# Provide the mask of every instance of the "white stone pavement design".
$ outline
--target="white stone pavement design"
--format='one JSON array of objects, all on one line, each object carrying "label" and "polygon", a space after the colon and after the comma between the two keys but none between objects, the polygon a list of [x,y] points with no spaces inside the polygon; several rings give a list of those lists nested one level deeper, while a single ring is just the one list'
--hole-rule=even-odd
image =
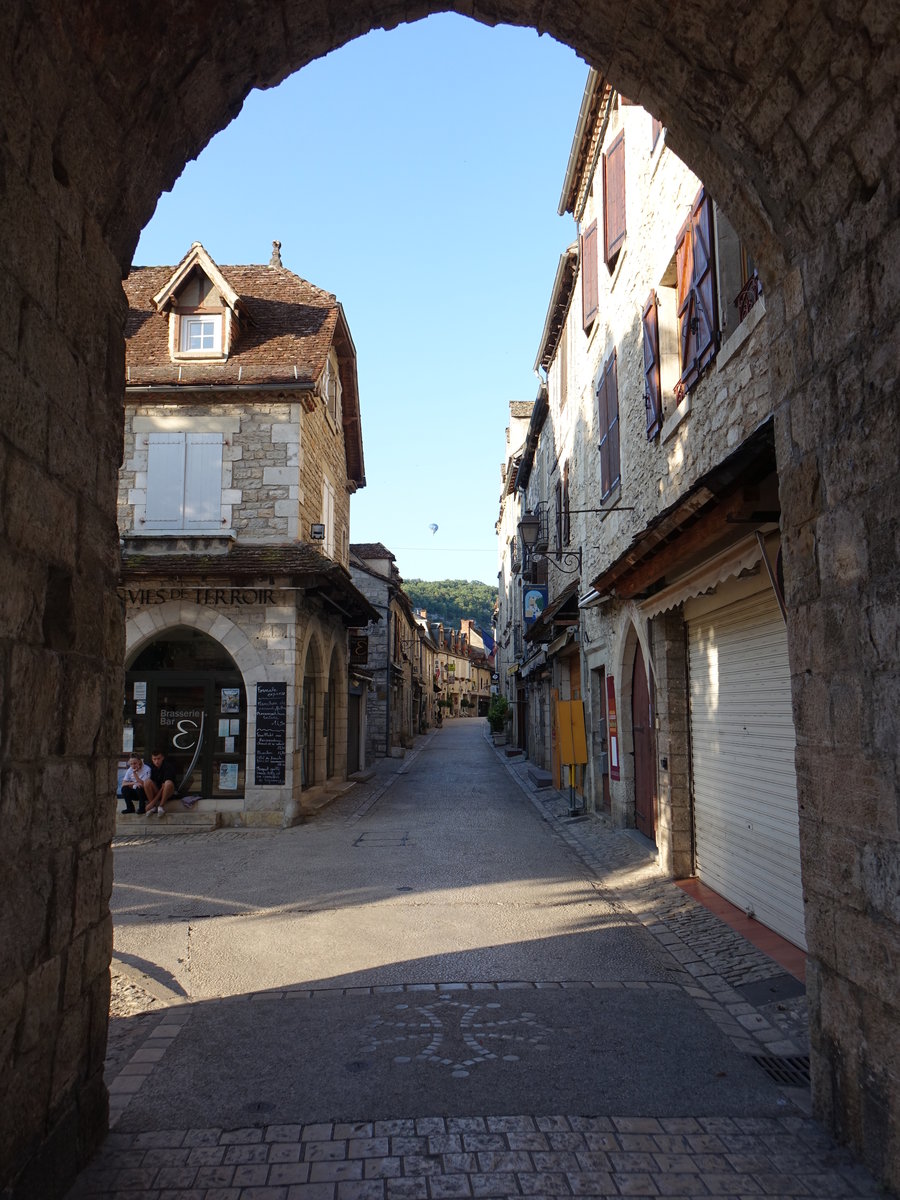
[{"label": "white stone pavement design", "polygon": [[[77,1180],[68,1200],[444,1200],[513,1197],[702,1197],[706,1200],[886,1198],[886,1193],[806,1114],[808,1090],[787,1088],[785,1114],[778,1117],[562,1115],[410,1116],[406,1119],[326,1124],[259,1124],[238,1128],[177,1128],[140,1132],[119,1132],[118,1121],[145,1081],[177,1050],[177,1038],[193,1017],[191,1003],[168,1007],[155,1021],[143,1016],[146,1037],[110,1084],[110,1133],[99,1154]],[[510,763],[509,771],[599,882],[615,869],[614,898],[652,933],[679,966],[678,983],[554,982],[515,981],[390,985],[366,988],[272,991],[219,1002],[251,1005],[260,1000],[294,1003],[361,995],[396,996],[396,1003],[368,1019],[360,1047],[414,1068],[420,1059],[461,1079],[492,1059],[518,1061],[517,1047],[547,1053],[549,1032],[528,1006],[529,991],[576,987],[685,991],[744,1054],[787,1058],[807,1053],[803,1011],[783,1028],[759,1013],[735,988],[780,973],[780,969],[660,875],[642,847],[596,821],[568,822],[565,796],[533,792],[520,764]],[[513,1019],[501,1014],[490,993],[519,991],[522,1003]],[[389,785],[375,781],[357,815],[367,810]]]}]

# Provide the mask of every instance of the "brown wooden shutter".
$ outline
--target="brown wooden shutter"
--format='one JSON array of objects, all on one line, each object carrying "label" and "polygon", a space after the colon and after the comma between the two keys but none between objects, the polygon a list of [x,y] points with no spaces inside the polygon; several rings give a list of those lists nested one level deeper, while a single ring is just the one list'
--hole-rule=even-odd
[{"label": "brown wooden shutter", "polygon": [[562,540],[564,545],[569,545],[571,535],[570,512],[569,481],[569,467],[568,462],[564,465],[563,476],[563,504],[562,527]]},{"label": "brown wooden shutter", "polygon": [[613,140],[608,151],[603,158],[605,219],[604,230],[604,260],[610,269],[625,239],[626,229],[625,194],[625,150],[623,129]]},{"label": "brown wooden shutter", "polygon": [[597,314],[599,305],[598,296],[598,288],[597,223],[595,219],[581,236],[581,269],[583,326],[585,330],[589,329]]},{"label": "brown wooden shutter", "polygon": [[608,493],[604,490],[606,482],[609,478],[609,445],[608,441],[609,427],[606,392],[606,373],[605,368],[601,372],[598,380],[596,392],[598,413],[598,422],[600,462],[601,499]]},{"label": "brown wooden shutter", "polygon": [[678,316],[680,326],[681,382],[686,392],[695,387],[703,371],[716,354],[719,340],[713,228],[712,201],[702,188],[688,221],[682,231],[676,248]]},{"label": "brown wooden shutter", "polygon": [[620,472],[619,437],[619,418],[616,353],[614,350],[604,367],[597,388],[599,426],[601,438],[599,447],[601,467],[601,499],[606,499],[619,481]]},{"label": "brown wooden shutter", "polygon": [[563,522],[562,499],[562,483],[558,480],[555,486],[555,493],[556,509],[555,513],[556,555],[558,561],[561,556]]},{"label": "brown wooden shutter", "polygon": [[652,438],[659,432],[662,421],[662,407],[657,296],[652,290],[642,315],[643,335],[644,374],[645,384],[644,396],[646,411],[646,424],[648,440]]}]

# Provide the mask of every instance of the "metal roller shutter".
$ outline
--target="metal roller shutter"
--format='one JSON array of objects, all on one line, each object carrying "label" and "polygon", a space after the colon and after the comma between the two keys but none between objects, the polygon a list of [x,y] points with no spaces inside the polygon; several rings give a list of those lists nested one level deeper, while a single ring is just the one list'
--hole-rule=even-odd
[{"label": "metal roller shutter", "polygon": [[690,601],[684,606],[688,630],[696,866],[698,876],[721,895],[794,943],[805,948],[792,713],[786,630],[772,591],[768,589],[714,608],[715,600]]}]

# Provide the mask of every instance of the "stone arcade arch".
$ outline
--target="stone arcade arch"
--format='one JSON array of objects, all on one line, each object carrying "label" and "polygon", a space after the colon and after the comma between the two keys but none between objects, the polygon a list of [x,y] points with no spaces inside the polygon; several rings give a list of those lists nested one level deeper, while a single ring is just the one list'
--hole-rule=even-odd
[{"label": "stone arcade arch", "polygon": [[[121,454],[124,302],[120,281],[157,199],[256,86],[264,87],[376,25],[390,26],[448,7],[433,0],[403,6],[389,0],[311,7],[302,0],[250,0],[234,12],[219,5],[185,12],[172,2],[63,6],[35,0],[7,5],[0,21],[0,225],[3,301],[0,307],[0,575],[0,704],[5,887],[0,988],[4,1093],[0,1111],[0,1182],[32,1196],[58,1194],[104,1133],[107,1109],[102,1074],[108,996],[111,776],[105,765],[118,750],[123,621],[117,602],[116,474]],[[569,45],[668,125],[670,146],[702,176],[756,256],[766,285],[788,601],[807,923],[815,1111],[894,1185],[900,1183],[898,1003],[890,973],[900,945],[896,907],[898,704],[897,578],[898,312],[898,0],[859,6],[698,0],[685,20],[651,0],[600,0],[537,6],[526,0],[483,0],[480,20],[538,26]],[[50,842],[42,811],[63,772],[68,783]]]}]

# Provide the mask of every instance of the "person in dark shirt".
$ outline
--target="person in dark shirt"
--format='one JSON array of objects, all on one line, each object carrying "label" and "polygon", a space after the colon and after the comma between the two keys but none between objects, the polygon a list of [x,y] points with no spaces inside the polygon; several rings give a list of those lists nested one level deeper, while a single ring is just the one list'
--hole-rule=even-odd
[{"label": "person in dark shirt", "polygon": [[148,804],[147,809],[148,814],[156,811],[159,816],[163,816],[165,803],[174,797],[176,790],[176,765],[173,759],[167,757],[161,748],[155,748],[151,755],[150,777],[145,786]]}]

